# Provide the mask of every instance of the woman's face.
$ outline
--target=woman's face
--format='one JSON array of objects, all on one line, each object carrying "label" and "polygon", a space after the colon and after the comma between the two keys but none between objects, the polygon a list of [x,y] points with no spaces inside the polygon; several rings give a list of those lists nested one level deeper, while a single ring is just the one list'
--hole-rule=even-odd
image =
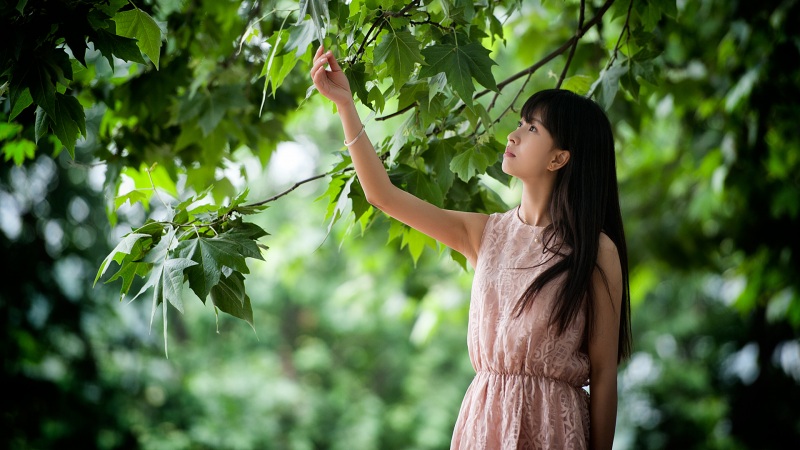
[{"label": "woman's face", "polygon": [[521,179],[527,179],[543,177],[552,171],[551,163],[556,157],[560,150],[556,149],[554,142],[548,130],[544,127],[539,114],[535,113],[529,122],[522,118],[519,123],[518,127],[508,135],[506,148],[503,157],[502,168],[504,172]]}]

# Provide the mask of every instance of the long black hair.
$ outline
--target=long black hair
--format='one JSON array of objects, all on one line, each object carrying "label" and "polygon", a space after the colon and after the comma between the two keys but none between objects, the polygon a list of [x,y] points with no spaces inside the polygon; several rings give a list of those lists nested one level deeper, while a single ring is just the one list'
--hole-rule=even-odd
[{"label": "long black hair", "polygon": [[520,298],[515,307],[518,315],[531,305],[537,293],[549,282],[564,274],[565,280],[557,291],[555,305],[550,320],[561,334],[585,307],[586,311],[585,340],[591,336],[594,328],[594,303],[596,294],[592,285],[594,269],[598,269],[608,290],[607,277],[597,263],[600,233],[605,233],[616,246],[620,259],[623,283],[618,346],[618,362],[629,356],[631,351],[630,308],[630,293],[627,251],[619,200],[616,171],[614,144],[610,123],[604,111],[592,100],[566,90],[549,89],[538,92],[530,97],[523,106],[521,113],[526,122],[531,122],[536,113],[553,138],[556,148],[570,151],[570,160],[558,170],[549,208],[551,223],[545,231],[545,246],[563,257],[534,280]]}]

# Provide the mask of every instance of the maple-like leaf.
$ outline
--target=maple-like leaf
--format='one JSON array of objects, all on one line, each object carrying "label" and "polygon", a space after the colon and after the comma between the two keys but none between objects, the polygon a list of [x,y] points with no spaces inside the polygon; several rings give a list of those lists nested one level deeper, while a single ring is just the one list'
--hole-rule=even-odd
[{"label": "maple-like leaf", "polygon": [[211,289],[210,296],[215,307],[224,312],[238,318],[244,320],[254,328],[253,314],[251,302],[249,297],[246,293],[244,283],[244,276],[238,272],[232,272],[229,276],[223,277],[218,284]]},{"label": "maple-like leaf", "polygon": [[159,68],[161,41],[161,31],[154,19],[143,11],[137,8],[136,9],[120,12],[115,15],[113,20],[116,22],[116,30],[118,35],[136,39],[138,46],[143,53],[149,57],[157,69]]},{"label": "maple-like leaf", "polygon": [[464,102],[468,105],[472,104],[472,95],[475,89],[472,78],[485,87],[497,91],[497,86],[491,71],[491,65],[498,65],[489,56],[490,51],[477,42],[469,42],[462,36],[456,42],[431,45],[421,51],[427,65],[422,67],[419,74],[420,78],[433,76],[439,73],[445,73],[449,83]]},{"label": "maple-like leaf", "polygon": [[85,114],[83,108],[75,97],[56,92],[55,96],[54,115],[50,116],[52,129],[56,135],[67,148],[72,158],[74,159],[75,145],[79,134],[86,135],[85,122]]},{"label": "maple-like leaf", "polygon": [[425,63],[419,49],[420,43],[410,32],[405,30],[397,31],[391,30],[374,49],[374,64],[379,65],[386,62],[389,70],[392,75],[395,87],[399,89],[405,82],[409,80],[416,64],[424,65]]},{"label": "maple-like leaf", "polygon": [[104,259],[99,268],[94,281],[94,285],[100,279],[108,268],[110,262],[115,261],[121,265],[124,257],[131,254],[135,246],[140,239],[153,237],[149,234],[141,233],[129,233],[121,240],[108,256]]},{"label": "maple-like leaf", "polygon": [[243,248],[248,248],[246,243],[240,242],[247,239],[240,238],[236,239],[236,235],[226,234],[217,237],[209,238],[201,237],[183,241],[176,247],[175,254],[179,257],[189,259],[197,264],[191,267],[186,270],[190,287],[201,300],[205,301],[212,288],[219,283],[223,267],[227,267],[243,273],[249,273],[244,256],[253,256],[251,251],[246,255],[242,253]]},{"label": "maple-like leaf", "polygon": [[462,180],[466,182],[478,174],[484,173],[489,166],[496,162],[500,154],[497,150],[489,145],[483,144],[478,144],[453,157],[450,163],[450,169]]}]

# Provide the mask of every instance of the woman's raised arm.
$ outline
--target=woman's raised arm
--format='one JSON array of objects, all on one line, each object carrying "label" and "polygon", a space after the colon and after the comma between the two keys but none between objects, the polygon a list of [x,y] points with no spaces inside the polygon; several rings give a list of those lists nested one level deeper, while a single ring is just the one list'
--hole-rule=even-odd
[{"label": "woman's raised arm", "polygon": [[391,183],[384,167],[366,133],[355,106],[348,80],[332,53],[320,47],[316,53],[311,71],[311,76],[318,92],[336,104],[344,130],[345,142],[352,158],[359,181],[369,203],[396,219],[431,237],[464,255],[474,268],[482,233],[488,217],[483,214],[462,212],[442,209],[424,201],[398,188]]}]

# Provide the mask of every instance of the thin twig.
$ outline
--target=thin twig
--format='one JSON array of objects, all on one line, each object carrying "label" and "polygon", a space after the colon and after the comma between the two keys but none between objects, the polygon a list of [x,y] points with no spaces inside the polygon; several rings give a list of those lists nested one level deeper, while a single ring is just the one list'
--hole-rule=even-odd
[{"label": "thin twig", "polygon": [[[390,10],[388,11],[384,11],[372,24],[355,54],[348,62],[350,64],[356,64],[366,50],[366,48],[371,42],[375,41],[385,25],[391,17],[403,17],[413,8],[419,6],[420,0],[413,0],[413,1],[396,12]],[[373,36],[372,33],[377,28]]]},{"label": "thin twig", "polygon": [[148,168],[147,167],[146,171],[154,193],[158,199],[162,203],[165,208],[169,209],[169,205],[167,205],[160,195],[154,183],[152,176],[151,171],[155,165]]},{"label": "thin twig", "polygon": [[378,121],[382,121],[387,120],[400,115],[418,106],[418,102],[412,102],[412,103],[405,107],[393,113],[384,116],[378,117],[377,116],[374,120]]},{"label": "thin twig", "polygon": [[621,46],[623,36],[627,33],[628,37],[630,36],[630,21],[632,10],[633,4],[633,0],[630,0],[625,22],[617,42],[615,46],[611,61],[612,64],[617,57],[618,52]]},{"label": "thin twig", "polygon": [[[261,201],[245,205],[242,207],[252,207],[261,206],[268,203],[272,202],[288,194],[299,187],[305,184],[310,182],[334,174],[332,173],[322,173],[297,182],[289,188],[280,193]],[[342,173],[354,170],[354,167],[348,167],[338,172],[338,173]]]},{"label": "thin twig", "polygon": [[508,113],[509,110],[513,110],[514,105],[524,90],[527,84],[530,80],[532,76],[532,73],[527,76],[527,77],[513,99],[504,110],[493,122],[493,124],[499,123],[503,116]]},{"label": "thin twig", "polygon": [[579,40],[582,35],[582,29],[584,17],[585,7],[585,0],[581,0],[581,3],[579,17],[579,21],[575,36],[576,38],[573,44],[570,49],[567,60],[562,71],[555,87],[556,89],[560,89],[562,84],[565,79],[569,67],[571,63],[577,47]]},{"label": "thin twig", "polygon": [[[628,37],[630,37],[630,19],[632,11],[633,4],[633,0],[630,0],[628,9],[626,19],[611,57],[606,65],[603,70],[604,71],[608,70],[613,64],[616,61],[623,37],[627,34]],[[594,89],[598,83],[595,83],[586,96],[590,98],[594,95]]]}]

